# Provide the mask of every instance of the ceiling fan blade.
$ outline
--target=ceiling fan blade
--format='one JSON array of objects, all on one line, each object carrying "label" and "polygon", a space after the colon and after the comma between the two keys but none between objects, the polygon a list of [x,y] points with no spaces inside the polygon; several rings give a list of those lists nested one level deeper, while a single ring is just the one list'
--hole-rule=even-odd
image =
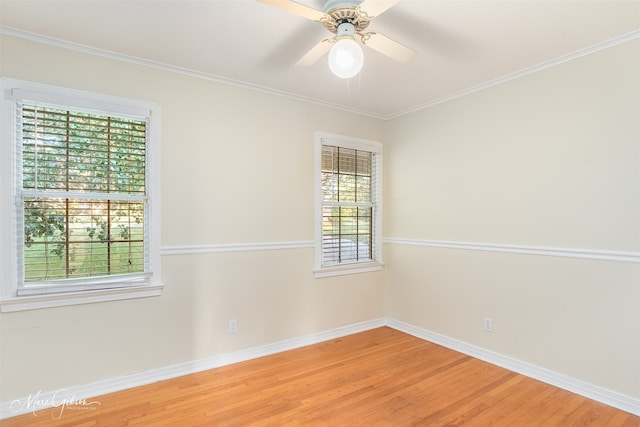
[{"label": "ceiling fan blade", "polygon": [[381,14],[399,2],[401,0],[366,0],[359,5],[360,9],[365,12],[368,16],[373,17],[377,16]]},{"label": "ceiling fan blade", "polygon": [[313,64],[329,51],[332,46],[331,42],[332,38],[325,38],[317,44],[300,59],[294,66],[301,67],[305,67],[310,66]]},{"label": "ceiling fan blade", "polygon": [[317,10],[292,1],[286,0],[257,0],[258,2],[272,6],[303,17],[311,20],[318,21],[327,16],[322,12]]},{"label": "ceiling fan blade", "polygon": [[415,57],[416,51],[393,40],[379,33],[368,33],[363,36],[363,43],[367,46],[399,62],[408,62]]}]

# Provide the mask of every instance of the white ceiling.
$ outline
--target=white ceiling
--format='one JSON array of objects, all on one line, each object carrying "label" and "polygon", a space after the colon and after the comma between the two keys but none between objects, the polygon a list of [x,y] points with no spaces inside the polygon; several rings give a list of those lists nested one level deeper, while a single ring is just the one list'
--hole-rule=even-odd
[{"label": "white ceiling", "polygon": [[[349,80],[343,80],[331,75],[324,57],[309,68],[298,68],[292,65],[320,40],[330,34],[320,24],[252,0],[0,0],[0,24],[4,33],[43,40],[42,36],[102,50],[191,72],[211,78],[301,97],[382,118],[389,118],[487,83],[602,46],[640,37],[640,0],[404,0],[374,20],[368,29],[382,33],[416,50],[419,54],[409,64],[398,63],[365,47],[365,65],[359,76]],[[322,10],[323,0],[298,0],[303,4]]]}]

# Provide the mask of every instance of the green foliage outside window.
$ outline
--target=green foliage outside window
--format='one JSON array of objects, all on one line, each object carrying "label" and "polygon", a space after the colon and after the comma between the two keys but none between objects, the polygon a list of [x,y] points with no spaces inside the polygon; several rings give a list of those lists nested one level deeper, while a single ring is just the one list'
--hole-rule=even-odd
[{"label": "green foliage outside window", "polygon": [[22,105],[22,161],[24,225],[24,262],[25,282],[139,272],[144,271],[144,213],[146,174],[146,121],[28,105]]}]

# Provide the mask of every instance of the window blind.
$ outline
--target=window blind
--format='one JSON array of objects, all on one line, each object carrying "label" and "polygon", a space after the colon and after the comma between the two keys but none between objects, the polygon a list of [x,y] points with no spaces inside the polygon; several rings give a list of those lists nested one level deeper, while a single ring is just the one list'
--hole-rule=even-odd
[{"label": "window blind", "polygon": [[148,280],[147,184],[147,120],[138,118],[82,111],[56,106],[44,106],[24,101],[18,103],[17,113],[18,173],[19,180],[18,200],[19,226],[22,230],[24,238],[19,246],[19,258],[23,267],[19,279],[18,295],[91,288],[122,286]]},{"label": "window blind", "polygon": [[364,262],[369,262],[376,259],[375,248],[374,218],[376,211],[375,153],[356,149],[329,145],[323,145],[321,158],[322,250],[322,266]]}]

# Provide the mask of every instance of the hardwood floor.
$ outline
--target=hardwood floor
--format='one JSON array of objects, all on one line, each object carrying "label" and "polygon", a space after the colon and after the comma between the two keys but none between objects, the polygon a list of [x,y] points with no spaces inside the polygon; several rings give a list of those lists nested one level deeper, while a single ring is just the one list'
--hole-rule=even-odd
[{"label": "hardwood floor", "polygon": [[514,373],[389,328],[384,327],[354,335],[282,353],[90,399],[100,405],[57,408],[3,420],[2,426],[251,426],[512,426],[610,426],[639,427],[640,418],[566,391]]}]

